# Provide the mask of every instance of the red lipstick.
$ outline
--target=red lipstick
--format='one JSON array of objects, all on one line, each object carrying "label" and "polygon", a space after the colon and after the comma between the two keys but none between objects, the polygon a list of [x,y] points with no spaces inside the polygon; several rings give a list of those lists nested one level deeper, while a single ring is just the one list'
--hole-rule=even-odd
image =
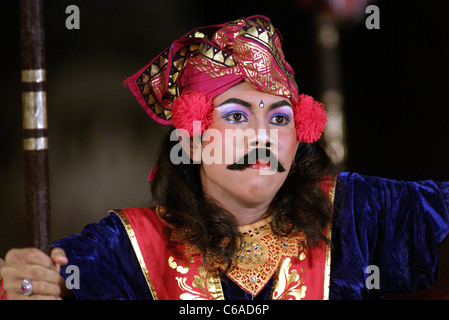
[{"label": "red lipstick", "polygon": [[247,166],[250,168],[259,169],[269,169],[270,167],[270,161],[265,159],[257,159],[255,164],[251,164]]}]

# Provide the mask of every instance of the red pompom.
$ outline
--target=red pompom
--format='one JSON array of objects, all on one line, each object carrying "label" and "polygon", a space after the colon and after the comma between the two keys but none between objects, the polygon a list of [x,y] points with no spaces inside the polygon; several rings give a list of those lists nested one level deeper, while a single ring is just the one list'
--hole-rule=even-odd
[{"label": "red pompom", "polygon": [[192,91],[187,91],[182,93],[179,97],[174,100],[172,107],[172,123],[175,128],[187,130],[192,137],[194,133],[194,121],[198,121],[201,122],[201,135],[213,121],[213,110],[214,108],[212,100],[207,98],[203,93]]},{"label": "red pompom", "polygon": [[311,143],[315,142],[320,138],[323,131],[325,127],[327,119],[326,112],[323,104],[313,99],[313,97],[303,94],[299,98],[299,103],[294,106],[294,116],[297,138],[299,142]]}]

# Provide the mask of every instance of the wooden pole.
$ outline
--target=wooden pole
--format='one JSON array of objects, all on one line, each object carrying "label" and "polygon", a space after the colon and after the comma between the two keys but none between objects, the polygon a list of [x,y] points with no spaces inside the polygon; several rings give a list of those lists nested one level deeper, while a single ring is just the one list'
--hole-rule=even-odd
[{"label": "wooden pole", "polygon": [[28,226],[28,241],[29,245],[36,247],[48,253],[50,241],[50,212],[49,189],[47,118],[46,79],[45,44],[43,12],[43,0],[20,0],[20,39],[21,61],[22,99],[23,123],[23,140],[25,167],[25,196]]}]

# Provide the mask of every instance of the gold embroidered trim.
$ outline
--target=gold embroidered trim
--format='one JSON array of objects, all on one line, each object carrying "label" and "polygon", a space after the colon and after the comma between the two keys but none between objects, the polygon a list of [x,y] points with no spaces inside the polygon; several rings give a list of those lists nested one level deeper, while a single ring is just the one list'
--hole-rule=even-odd
[{"label": "gold embroidered trim", "polygon": [[152,283],[149,275],[148,270],[141,252],[134,232],[126,216],[122,210],[114,210],[110,212],[117,214],[121,220],[124,226],[130,240],[133,248],[146,281],[149,288],[152,296],[154,300],[158,300],[158,298],[154,287]]},{"label": "gold embroidered trim", "polygon": [[[331,274],[331,245],[326,245],[326,256],[324,280],[324,285],[323,300],[329,300],[330,272]],[[331,203],[332,207],[332,213],[333,211],[335,195],[335,191],[337,180],[338,174],[334,174],[331,179],[331,183],[329,193],[329,199]],[[329,223],[328,222],[326,236],[331,243],[332,239],[332,217]]]}]

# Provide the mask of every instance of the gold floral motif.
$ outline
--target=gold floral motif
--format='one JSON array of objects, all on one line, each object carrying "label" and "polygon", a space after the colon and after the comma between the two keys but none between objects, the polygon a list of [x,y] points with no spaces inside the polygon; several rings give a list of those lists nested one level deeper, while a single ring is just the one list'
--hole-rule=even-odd
[{"label": "gold floral motif", "polygon": [[172,256],[170,256],[168,260],[168,264],[171,268],[176,270],[178,272],[182,274],[186,274],[189,271],[190,267],[188,264],[183,267],[179,265],[175,262],[175,258]]},{"label": "gold floral motif", "polygon": [[[273,284],[272,299],[275,300],[286,300],[286,297],[290,296],[294,297],[294,300],[299,300],[303,299],[306,295],[307,286],[303,285],[306,268],[304,267],[300,269],[301,272],[299,276],[296,270],[290,270],[292,263],[291,258],[284,258],[279,269],[278,270]],[[293,300],[293,298],[289,298],[288,300]]]},{"label": "gold floral motif", "polygon": [[220,300],[224,299],[221,283],[219,275],[217,271],[208,272],[203,266],[199,266],[197,270],[199,274],[193,277],[192,286],[190,286],[186,283],[187,281],[187,277],[180,277],[176,276],[174,280],[177,280],[178,285],[181,290],[185,292],[178,297],[182,300]]},{"label": "gold floral motif", "polygon": [[[168,262],[169,267],[177,271],[180,275],[174,277],[179,287],[183,292],[179,297],[182,300],[211,300],[224,299],[224,297],[221,285],[221,280],[217,270],[212,271],[208,271],[203,265],[199,265],[196,269],[191,266],[195,263],[194,257],[190,257],[187,261],[191,264],[186,264],[184,267],[180,265],[179,261],[188,259],[186,256],[180,257],[170,256]],[[198,274],[194,274],[196,270]],[[191,284],[187,283],[191,280]]]}]

